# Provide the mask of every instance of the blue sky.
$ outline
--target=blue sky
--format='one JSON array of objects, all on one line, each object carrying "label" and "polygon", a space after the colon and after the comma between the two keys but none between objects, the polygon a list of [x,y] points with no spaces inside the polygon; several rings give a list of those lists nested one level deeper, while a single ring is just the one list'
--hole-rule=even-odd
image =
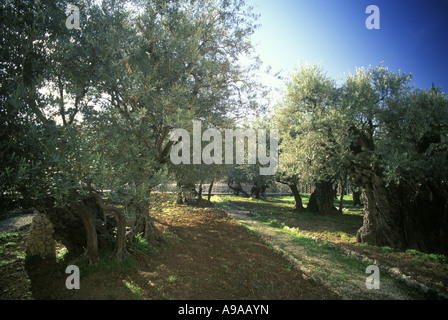
[{"label": "blue sky", "polygon": [[[433,82],[448,93],[448,0],[406,1],[402,0],[247,0],[248,4],[254,7],[254,12],[262,15],[258,22],[261,26],[255,31],[253,41],[263,62],[271,67],[274,72],[282,70],[284,76],[289,76],[298,67],[300,62],[321,64],[328,74],[336,80],[340,80],[345,74],[355,72],[356,67],[378,66],[382,61],[384,66],[395,72],[412,73],[415,86],[421,88],[430,88]],[[377,5],[380,11],[380,30],[368,30],[364,24],[370,14],[365,13],[368,5]],[[282,87],[270,77],[266,82],[277,87]]]}]

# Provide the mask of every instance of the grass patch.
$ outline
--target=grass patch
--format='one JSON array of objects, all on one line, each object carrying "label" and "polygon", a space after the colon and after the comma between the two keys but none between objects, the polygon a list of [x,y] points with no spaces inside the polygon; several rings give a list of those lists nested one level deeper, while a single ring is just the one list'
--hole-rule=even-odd
[{"label": "grass patch", "polygon": [[394,249],[388,246],[384,246],[380,247],[380,248],[387,253],[391,253],[394,252]]},{"label": "grass patch", "polygon": [[[293,211],[294,199],[292,196],[279,195],[269,196],[264,199],[260,199],[254,200],[240,196],[232,195],[219,195],[214,198],[218,207],[225,209],[235,209],[235,205],[254,211],[259,215],[255,219],[273,227],[280,228],[286,226],[293,228],[298,228],[302,231],[312,235],[326,238],[332,241],[344,241],[352,243],[356,242],[356,233],[362,225],[363,219],[362,208],[357,206],[352,206],[352,196],[348,195],[344,196],[344,207],[343,214],[338,216],[322,216],[316,213],[307,211],[299,213]],[[301,194],[305,208],[309,200],[310,194]],[[335,207],[339,205],[339,199],[334,200]]]},{"label": "grass patch", "polygon": [[[146,256],[157,253],[153,248],[141,234],[137,234],[132,242],[128,242],[128,248],[132,254],[128,255],[121,261],[111,257],[112,248],[100,252],[100,259],[95,263],[90,265],[81,260],[78,265],[82,277],[87,277],[93,274],[93,273],[108,274],[112,272],[127,272],[136,269],[136,256],[134,253],[142,254]],[[61,252],[60,259],[69,259],[73,254],[76,256],[81,254],[79,253],[66,254],[66,252]]]},{"label": "grass patch", "polygon": [[0,240],[1,242],[11,240],[9,239],[13,239],[19,235],[19,233],[17,232],[3,232],[5,233],[0,233]]},{"label": "grass patch", "polygon": [[405,251],[408,253],[409,253],[414,256],[422,259],[429,262],[442,263],[446,263],[448,262],[448,258],[445,255],[441,254],[429,254],[423,253],[417,250],[413,249],[409,249]]},{"label": "grass patch", "polygon": [[132,251],[136,251],[142,254],[147,255],[154,254],[157,252],[153,248],[143,236],[143,233],[137,233],[139,234],[135,235],[134,240],[128,244],[130,250]]},{"label": "grass patch", "polygon": [[134,281],[130,281],[124,280],[124,287],[129,290],[133,294],[134,298],[140,298],[141,294],[141,290],[142,290]]},{"label": "grass patch", "polygon": [[100,253],[100,258],[96,263],[90,264],[84,261],[77,262],[77,265],[80,270],[80,277],[88,277],[94,273],[107,274],[114,272],[125,272],[136,269],[136,258],[132,255],[127,256],[121,261],[115,258],[111,257],[111,253],[109,250],[105,250]]},{"label": "grass patch", "polygon": [[[335,248],[334,244],[346,244],[355,245],[352,250],[358,247],[364,255],[370,253],[383,256],[386,261],[402,262],[416,266],[424,262],[447,263],[445,255],[433,254],[425,254],[412,250],[408,250],[407,261],[401,261],[402,253],[388,246],[378,247],[357,243],[356,234],[363,223],[363,214],[362,207],[352,206],[352,196],[344,196],[342,215],[335,216],[322,216],[316,213],[306,211],[299,213],[293,211],[294,199],[290,196],[270,196],[264,199],[254,200],[247,198],[231,195],[221,196],[221,202],[236,207],[247,209],[257,213],[257,216],[251,218],[259,223],[251,223],[241,220],[240,222],[247,226],[250,231],[267,237],[270,243],[274,244],[286,251],[293,256],[315,275],[344,295],[352,299],[423,299],[428,298],[417,290],[410,288],[386,273],[381,273],[381,283],[383,290],[367,290],[365,283],[367,277],[366,270],[369,263],[358,259],[354,256],[345,254]],[[309,195],[301,195],[305,208],[309,199]],[[339,208],[339,198],[335,200],[335,207]],[[321,240],[317,241],[311,237],[316,237]]]},{"label": "grass patch", "polygon": [[168,278],[169,283],[170,282],[173,282],[177,280],[177,276],[173,275],[170,275]]},{"label": "grass patch", "polygon": [[0,266],[4,266],[15,262],[19,260],[23,260],[27,257],[24,248],[24,243],[18,243],[19,234],[16,232],[8,232],[6,233],[0,233],[0,253],[3,257],[1,262],[0,260]]},{"label": "grass patch", "polygon": [[[287,228],[277,229],[277,231],[288,235],[296,247],[301,247],[305,254],[291,254],[315,275],[344,295],[352,299],[391,299],[391,297],[401,299],[405,294],[415,299],[423,299],[426,297],[421,293],[406,286],[386,273],[381,273],[381,284],[385,287],[390,287],[399,288],[401,295],[393,296],[388,291],[380,290],[374,292],[365,289],[366,273],[366,269],[369,263],[356,259],[355,257],[343,254],[337,250],[326,241],[316,241],[308,236],[301,233],[294,229]],[[292,265],[288,264],[286,266],[287,271],[291,270]],[[286,245],[282,243],[281,248],[286,249]]]}]

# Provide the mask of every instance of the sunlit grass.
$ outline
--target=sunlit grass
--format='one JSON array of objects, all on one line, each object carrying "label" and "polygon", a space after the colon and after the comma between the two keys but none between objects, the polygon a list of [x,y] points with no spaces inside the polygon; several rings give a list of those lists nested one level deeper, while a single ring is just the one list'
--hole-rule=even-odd
[{"label": "sunlit grass", "polygon": [[426,261],[431,262],[440,263],[444,263],[448,262],[448,257],[442,254],[433,254],[435,253],[429,254],[423,253],[417,250],[412,249],[408,249],[407,251],[406,249],[406,253],[409,253],[415,256],[416,257],[421,258]]},{"label": "sunlit grass", "polygon": [[4,233],[0,233],[0,241],[3,241],[15,238],[16,237],[19,235],[18,232],[2,232]]},{"label": "sunlit grass", "polygon": [[[348,195],[344,196],[344,208],[341,215],[337,216],[323,216],[316,213],[307,211],[299,213],[292,210],[294,205],[294,197],[286,195],[270,195],[263,199],[253,199],[241,196],[231,195],[218,195],[213,198],[217,207],[223,209],[233,209],[238,206],[251,210],[259,214],[255,219],[273,227],[280,227],[287,226],[293,228],[298,228],[305,233],[335,241],[344,241],[350,243],[356,243],[356,232],[362,225],[362,207],[352,205],[352,196]],[[309,200],[310,194],[301,194],[302,200],[305,208]],[[334,201],[335,206],[339,206],[339,198]]]},{"label": "sunlit grass", "polygon": [[19,260],[25,260],[26,256],[24,249],[20,247],[17,241],[17,237],[19,236],[18,232],[8,232],[0,233],[0,253],[4,259],[0,262],[0,266],[5,266],[13,263]]},{"label": "sunlit grass", "polygon": [[[313,239],[310,234],[301,232],[300,228],[290,227],[278,221],[275,217],[259,216],[253,219],[260,223],[254,224],[243,220],[239,221],[244,225],[252,232],[262,235],[269,234],[270,243],[277,246],[286,251],[296,259],[306,268],[311,271],[311,274],[335,289],[341,294],[351,299],[401,299],[405,298],[418,299],[422,299],[426,298],[420,292],[410,289],[406,285],[395,279],[386,273],[381,273],[381,285],[385,288],[391,287],[396,288],[400,288],[397,293],[392,293],[388,290],[371,291],[366,289],[365,285],[366,277],[366,269],[370,262],[357,259],[355,256],[345,254],[336,249],[329,241]],[[335,232],[340,238],[352,241],[352,236],[341,232]],[[286,270],[291,270],[292,264],[289,263],[285,266]],[[273,237],[272,232],[281,236],[283,237]]]},{"label": "sunlit grass", "polygon": [[169,283],[170,282],[173,282],[177,280],[177,276],[173,275],[170,275],[168,278]]},{"label": "sunlit grass", "polygon": [[124,285],[126,289],[127,289],[133,294],[134,298],[140,298],[141,294],[141,290],[143,290],[133,281],[131,281],[123,280]]}]

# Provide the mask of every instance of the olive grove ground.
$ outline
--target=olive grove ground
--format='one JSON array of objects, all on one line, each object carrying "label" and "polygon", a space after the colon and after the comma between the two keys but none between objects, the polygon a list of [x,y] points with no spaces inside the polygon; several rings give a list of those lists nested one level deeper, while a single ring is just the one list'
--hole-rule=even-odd
[{"label": "olive grove ground", "polygon": [[[298,215],[290,211],[294,200],[289,196],[273,197],[256,201],[241,197],[222,195],[213,197],[215,208],[205,208],[176,205],[170,200],[163,205],[163,210],[157,215],[158,225],[170,241],[166,246],[155,248],[133,247],[132,255],[120,264],[105,257],[93,267],[81,266],[81,290],[69,290],[65,289],[65,280],[68,275],[64,273],[68,260],[63,248],[59,247],[58,262],[52,270],[43,270],[38,277],[30,278],[24,266],[24,246],[28,230],[26,226],[11,232],[3,231],[0,239],[1,257],[1,299],[184,299],[271,299],[275,300],[373,299],[401,300],[414,299],[440,299],[435,290],[447,293],[447,263],[444,257],[424,255],[412,251],[398,252],[386,247],[382,248],[358,244],[353,240],[356,230],[363,223],[359,207],[347,207],[341,217],[320,217],[306,213]],[[428,294],[413,288],[385,273],[381,273],[381,289],[373,291],[365,289],[365,264],[332,249],[328,244],[334,244],[374,259],[381,265],[386,265],[433,289]],[[311,276],[300,271],[291,260],[275,251],[276,246],[310,270]],[[322,241],[318,242],[306,236],[310,235]]]}]

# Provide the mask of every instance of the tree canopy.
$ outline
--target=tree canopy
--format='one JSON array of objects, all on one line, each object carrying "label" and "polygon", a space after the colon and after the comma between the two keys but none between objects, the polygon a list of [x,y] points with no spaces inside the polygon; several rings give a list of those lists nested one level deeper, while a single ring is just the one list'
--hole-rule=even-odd
[{"label": "tree canopy", "polygon": [[275,112],[273,119],[281,129],[280,159],[286,175],[315,183],[317,188],[322,181],[330,181],[339,174],[349,171],[354,183],[364,189],[368,202],[365,206],[365,216],[364,225],[358,233],[358,240],[380,245],[399,247],[413,246],[422,250],[446,250],[446,246],[432,235],[435,229],[441,238],[445,240],[447,223],[446,216],[447,209],[448,113],[448,102],[446,94],[439,88],[419,89],[411,86],[411,75],[393,73],[381,65],[375,68],[358,69],[356,74],[350,75],[341,86],[337,87],[334,81],[327,76],[320,67],[306,65],[297,71],[288,85],[284,101]]},{"label": "tree canopy", "polygon": [[[193,119],[218,127],[230,125],[236,116],[255,107],[254,103],[245,104],[253,86],[258,86],[250,75],[259,65],[253,54],[250,37],[254,30],[256,17],[243,1],[209,0],[187,1],[73,1],[52,1],[44,5],[40,1],[6,1],[2,6],[2,21],[6,21],[2,29],[2,111],[9,121],[2,121],[2,135],[9,138],[13,128],[20,144],[11,143],[2,154],[2,197],[14,198],[44,211],[51,217],[54,210],[54,222],[62,216],[61,210],[71,207],[71,211],[80,210],[79,204],[97,207],[83,221],[88,231],[96,216],[112,212],[120,222],[115,254],[121,259],[124,252],[123,213],[143,217],[148,240],[155,239],[148,213],[151,189],[167,180],[166,161],[174,142],[168,139],[173,128],[189,128]],[[66,10],[68,3],[80,10],[80,27],[71,29],[66,27]],[[107,199],[126,203],[124,212],[103,203],[104,191],[108,192]],[[253,56],[253,64],[244,66],[239,63],[240,58]],[[97,250],[95,242],[87,243],[89,254]]]},{"label": "tree canopy", "polygon": [[[98,260],[98,250],[109,241],[115,241],[114,255],[121,260],[126,253],[126,240],[138,233],[154,244],[164,240],[149,214],[152,191],[158,186],[175,181],[183,187],[214,181],[225,176],[229,185],[239,190],[242,183],[252,183],[252,196],[259,197],[274,180],[287,184],[296,199],[295,209],[300,212],[303,207],[297,187],[299,183],[314,184],[317,210],[320,214],[335,214],[333,185],[350,177],[353,184],[362,189],[366,198],[364,224],[358,232],[358,240],[372,244],[416,248],[425,251],[448,251],[448,98],[440,88],[421,89],[413,87],[409,74],[391,72],[384,66],[361,68],[338,84],[320,66],[302,65],[287,83],[285,95],[268,120],[260,118],[251,125],[239,125],[250,116],[265,111],[264,99],[266,91],[254,75],[261,65],[254,53],[251,36],[256,28],[257,17],[243,0],[136,0],[70,1],[6,0],[1,5],[0,136],[3,142],[0,157],[1,200],[5,207],[32,206],[45,213],[55,226],[55,232],[71,248],[86,247],[85,257],[90,261]],[[279,167],[275,176],[259,174],[265,163],[228,165],[194,164],[195,168],[169,163],[170,151],[183,141],[169,138],[177,127],[191,132],[196,121],[200,121],[205,129],[253,128],[279,130]],[[68,6],[79,9],[79,28],[67,28]],[[131,232],[126,232],[126,223],[132,221]],[[277,148],[261,144],[273,152]]]}]

